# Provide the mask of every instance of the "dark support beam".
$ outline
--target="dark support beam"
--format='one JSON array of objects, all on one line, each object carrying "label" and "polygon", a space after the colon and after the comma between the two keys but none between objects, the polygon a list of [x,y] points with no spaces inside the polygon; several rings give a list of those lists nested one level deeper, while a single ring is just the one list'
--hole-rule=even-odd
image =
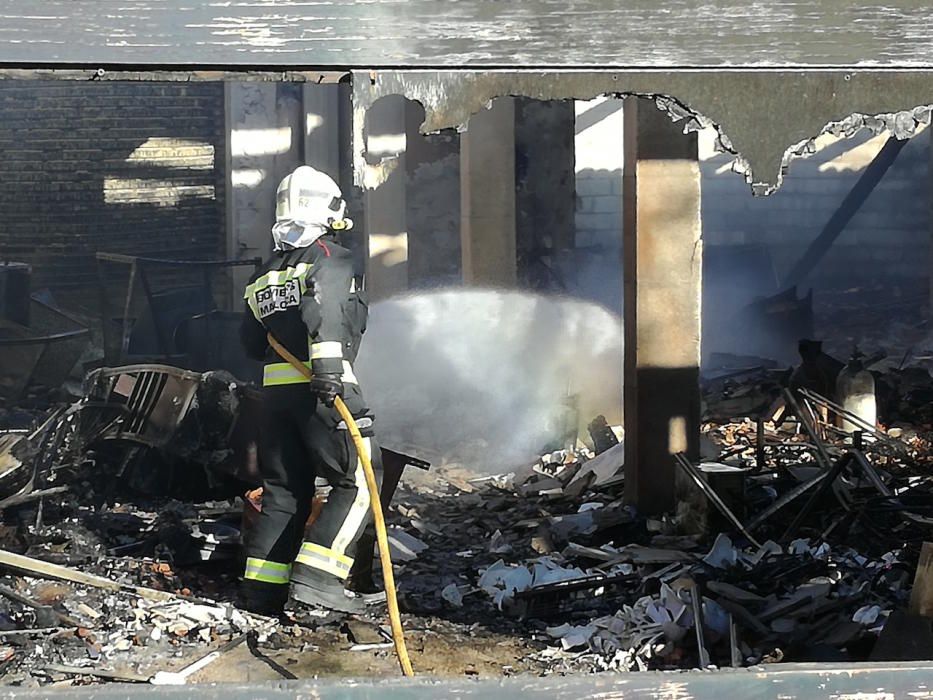
[{"label": "dark support beam", "polygon": [[891,136],[873,160],[865,169],[860,177],[821,231],[783,281],[782,289],[787,289],[801,283],[816,267],[886,173],[908,141],[899,140]]},{"label": "dark support beam", "polygon": [[674,455],[683,452],[692,460],[699,457],[700,390],[699,385],[700,333],[700,291],[702,260],[699,171],[696,134],[683,135],[681,127],[644,98],[627,98],[624,103],[623,239],[624,307],[624,406],[626,499],[643,513],[663,513],[676,507]]}]

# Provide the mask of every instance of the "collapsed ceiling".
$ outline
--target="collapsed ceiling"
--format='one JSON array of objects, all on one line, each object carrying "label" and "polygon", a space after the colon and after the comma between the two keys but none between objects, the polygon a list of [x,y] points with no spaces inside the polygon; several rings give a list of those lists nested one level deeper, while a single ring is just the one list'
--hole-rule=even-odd
[{"label": "collapsed ceiling", "polygon": [[[361,138],[365,113],[378,99],[398,93],[421,104],[426,111],[422,131],[426,133],[448,128],[466,129],[469,116],[487,107],[496,96],[522,96],[542,100],[591,99],[602,94],[649,97],[674,120],[683,122],[686,132],[714,126],[719,133],[720,149],[738,155],[733,169],[743,174],[757,195],[776,191],[790,160],[816,152],[812,141],[823,132],[850,137],[863,128],[875,133],[887,130],[901,139],[910,137],[919,127],[930,123],[933,94],[929,73],[890,71],[547,71],[412,71],[354,72],[354,127]],[[358,178],[365,170],[364,152],[355,153]]]}]

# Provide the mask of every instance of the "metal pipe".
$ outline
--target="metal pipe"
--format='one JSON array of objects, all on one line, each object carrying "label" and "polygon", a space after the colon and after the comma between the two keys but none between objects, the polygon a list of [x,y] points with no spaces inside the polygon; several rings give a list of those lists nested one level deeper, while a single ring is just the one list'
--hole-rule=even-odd
[{"label": "metal pipe", "polygon": [[761,543],[754,538],[737,517],[696,469],[686,456],[682,452],[674,455],[676,462],[688,475],[714,505],[750,543],[756,547],[761,547]]},{"label": "metal pipe", "polygon": [[832,461],[827,452],[814,427],[812,426],[804,415],[799,404],[790,389],[785,388],[783,392],[785,400],[792,409],[803,427],[814,444],[817,451],[817,457],[820,462],[822,467],[827,470],[831,469]]}]

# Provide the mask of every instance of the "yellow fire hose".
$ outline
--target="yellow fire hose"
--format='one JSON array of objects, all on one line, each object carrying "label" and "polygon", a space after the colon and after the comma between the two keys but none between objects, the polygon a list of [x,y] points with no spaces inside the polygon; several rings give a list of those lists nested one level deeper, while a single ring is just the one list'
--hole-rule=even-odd
[{"label": "yellow fire hose", "polygon": [[[410,677],[414,675],[407,649],[397,601],[395,584],[385,523],[378,487],[370,458],[355,420],[340,396],[336,396],[334,406],[338,413],[345,422],[355,445],[364,472],[369,493],[376,532],[392,633],[395,648],[403,674]],[[309,380],[313,377],[310,369],[276,340],[272,335],[268,333],[268,342],[278,355],[284,359]]]}]

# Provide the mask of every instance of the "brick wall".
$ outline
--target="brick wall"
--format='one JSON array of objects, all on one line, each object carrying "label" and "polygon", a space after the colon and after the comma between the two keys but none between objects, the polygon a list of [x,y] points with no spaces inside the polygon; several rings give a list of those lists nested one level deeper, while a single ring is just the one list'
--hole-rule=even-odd
[{"label": "brick wall", "polygon": [[567,262],[565,273],[573,287],[572,291],[578,296],[595,301],[620,314],[622,310],[622,267],[621,263],[622,223],[623,116],[622,100],[604,97],[575,103],[575,154],[576,188],[575,240],[577,249],[573,258]]},{"label": "brick wall", "polygon": [[623,148],[622,137],[623,125],[622,100],[610,98],[598,98],[593,100],[576,102],[576,137],[575,142],[577,203],[576,218],[576,244],[582,247],[594,246],[615,247],[619,244],[622,219],[622,180]]},{"label": "brick wall", "polygon": [[[819,151],[808,159],[793,161],[781,189],[767,198],[753,198],[741,177],[729,171],[728,157],[711,154],[709,133],[700,140],[706,147],[702,153],[703,233],[706,246],[726,244],[760,244],[769,248],[779,280],[783,277],[816,237],[888,137],[861,134],[845,141],[823,136],[818,141]],[[929,196],[930,130],[917,134],[904,149],[804,285],[818,289],[859,287],[874,284],[922,284],[929,278],[931,229]]]},{"label": "brick wall", "polygon": [[[823,136],[817,140],[818,152],[808,159],[794,160],[780,190],[767,198],[754,198],[742,177],[730,171],[730,157],[712,152],[715,133],[709,130],[701,134],[700,149],[702,180],[703,234],[705,246],[754,244],[765,247],[773,260],[776,277],[781,280],[821,230],[888,137],[863,134],[844,140]],[[913,137],[805,284],[819,290],[895,284],[912,288],[924,285],[930,276],[931,210],[929,202],[930,134],[929,129]],[[611,280],[612,296],[601,298],[595,285],[588,296],[612,302],[621,282],[613,275],[612,265],[617,265],[617,243],[621,234],[622,114],[620,100],[602,98],[576,104],[576,187],[577,191],[576,240],[579,249],[595,251],[592,261],[578,253],[578,266],[587,271],[581,280]],[[605,267],[591,273],[592,265]]]},{"label": "brick wall", "polygon": [[26,261],[34,265],[34,286],[48,286],[57,291],[86,295],[97,280],[93,255],[97,250],[164,257],[189,259],[222,257],[224,253],[224,104],[222,83],[86,83],[31,81],[0,81],[0,258]]}]

